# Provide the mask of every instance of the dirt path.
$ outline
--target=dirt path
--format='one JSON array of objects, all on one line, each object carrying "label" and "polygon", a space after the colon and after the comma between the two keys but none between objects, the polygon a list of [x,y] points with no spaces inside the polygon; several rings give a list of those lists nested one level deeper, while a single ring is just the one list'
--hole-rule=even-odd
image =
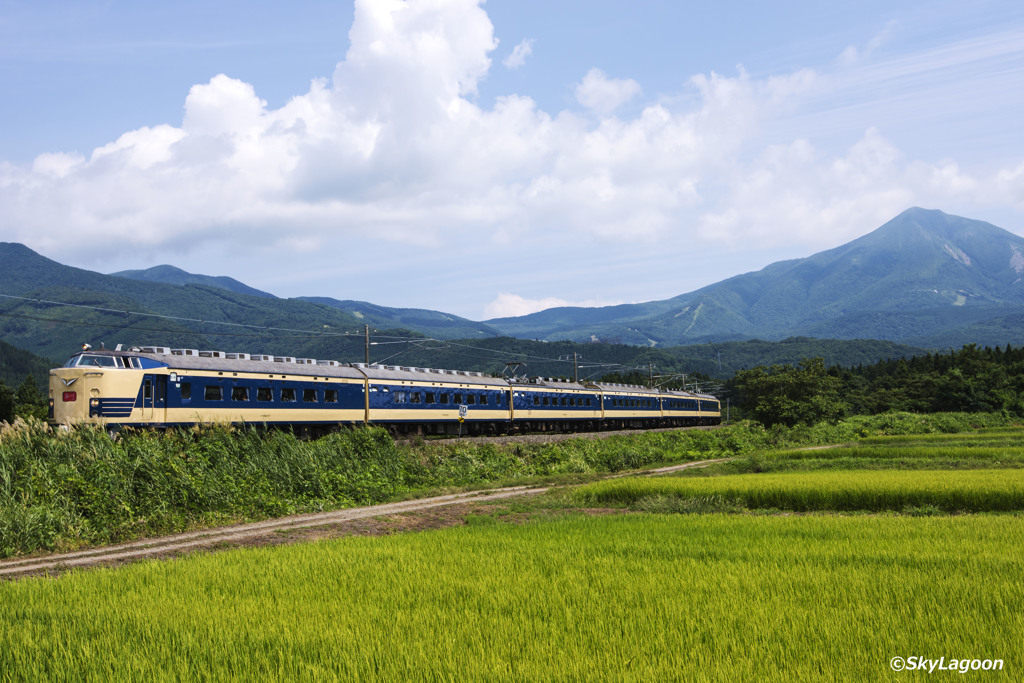
[{"label": "dirt path", "polygon": [[[0,560],[0,579],[61,573],[70,569],[117,565],[143,559],[170,558],[197,551],[235,547],[252,547],[350,535],[382,534],[443,527],[463,523],[466,515],[476,511],[481,503],[516,497],[538,495],[552,488],[518,486],[479,491],[467,492],[319,513],[311,513],[135,541],[73,552],[28,558]],[[661,468],[611,475],[615,477],[657,475],[694,467],[703,467],[728,458],[684,463]]]}]

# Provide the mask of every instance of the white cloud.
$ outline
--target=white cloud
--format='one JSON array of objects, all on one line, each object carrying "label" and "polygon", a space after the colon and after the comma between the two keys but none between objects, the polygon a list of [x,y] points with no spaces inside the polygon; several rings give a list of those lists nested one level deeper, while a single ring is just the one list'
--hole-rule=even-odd
[{"label": "white cloud", "polygon": [[[702,244],[725,243],[750,250],[785,245],[829,246],[864,233],[912,204],[968,212],[986,203],[1024,212],[1024,163],[1017,157],[1008,168],[971,169],[953,159],[930,161],[911,158],[869,123],[851,130],[845,112],[812,109],[820,128],[839,127],[845,149],[811,134],[767,135],[765,131],[843,83],[863,84],[874,72],[853,70],[841,80],[808,68],[757,80],[741,69],[735,75],[699,74],[685,81],[682,92],[648,101],[627,116],[614,113],[642,95],[639,83],[591,69],[576,86],[576,98],[588,111],[545,112],[528,95],[508,94],[484,105],[474,97],[498,43],[480,0],[357,0],[348,53],[329,79],[313,80],[309,91],[271,109],[252,85],[222,74],[189,90],[181,125],[155,125],[130,131],[89,154],[41,154],[29,168],[0,164],[0,215],[7,239],[26,243],[54,258],[106,265],[115,256],[140,261],[156,253],[160,262],[176,261],[175,254],[220,253],[263,261],[253,272],[279,273],[292,256],[300,273],[347,273],[346,260],[388,262],[391,249],[414,250],[420,260],[455,261],[463,251],[477,255],[556,248],[581,261],[594,254],[638,247],[667,259],[696,258]],[[571,302],[503,294],[488,305],[487,316],[512,315]],[[572,299],[602,283],[578,278],[560,283],[552,276],[552,290]],[[917,79],[924,68],[908,58],[907,78]],[[474,291],[476,311],[494,294]],[[531,43],[525,40],[512,52],[525,59]],[[1009,53],[1005,40],[992,54],[1004,61]],[[480,257],[479,268],[490,269],[493,261]]]},{"label": "white cloud", "polygon": [[610,78],[600,69],[592,68],[584,77],[581,83],[576,86],[575,93],[576,99],[584,106],[601,114],[609,114],[619,107],[640,94],[641,90],[639,83],[631,79],[618,79]]},{"label": "white cloud", "polygon": [[532,47],[535,41],[534,39],[524,39],[514,47],[513,51],[502,61],[503,65],[510,69],[516,69],[524,65],[528,57],[532,55]]},{"label": "white cloud", "polygon": [[575,302],[555,297],[546,297],[535,299],[529,299],[516,294],[502,292],[490,303],[484,308],[484,319],[520,316],[556,307],[596,307],[617,305],[624,302],[615,300],[591,299]]},{"label": "white cloud", "polygon": [[863,48],[852,45],[847,46],[841,54],[839,58],[840,63],[846,65],[852,65],[862,60],[869,58],[878,48],[889,40],[899,24],[894,20],[890,20],[883,29],[873,36]]}]

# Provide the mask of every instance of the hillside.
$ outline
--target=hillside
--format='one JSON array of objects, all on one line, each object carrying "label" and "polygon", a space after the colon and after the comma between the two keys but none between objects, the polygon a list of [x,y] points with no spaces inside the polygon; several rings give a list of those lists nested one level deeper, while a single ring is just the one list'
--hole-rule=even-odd
[{"label": "hillside", "polygon": [[498,331],[482,323],[475,322],[455,315],[432,310],[404,308],[391,308],[360,301],[341,300],[325,297],[300,297],[301,300],[333,307],[355,317],[364,323],[377,328],[387,327],[408,329],[439,339],[467,339],[502,336]]},{"label": "hillside", "polygon": [[557,308],[521,317],[485,321],[503,333],[523,338],[589,340],[598,339],[665,346],[704,341],[752,338],[779,339],[795,335],[846,339],[869,338],[904,341],[931,346],[969,343],[996,344],[1018,339],[1023,330],[1015,322],[1024,311],[1024,239],[988,223],[949,215],[939,211],[916,208],[906,211],[874,231],[843,246],[802,259],[774,263],[757,272],[744,274],[668,300],[601,308]]},{"label": "hillside", "polygon": [[177,285],[197,284],[215,288],[223,289],[237,293],[270,298],[277,298],[272,294],[267,293],[249,286],[232,278],[224,276],[212,276],[190,273],[171,265],[161,265],[142,270],[129,270],[111,273],[112,276],[143,281]]},{"label": "hillside", "polygon": [[222,348],[299,355],[312,343],[328,339],[347,341],[341,334],[358,334],[363,327],[357,319],[331,307],[295,300],[283,300],[237,293],[200,284],[182,286],[126,279],[62,265],[38,254],[20,244],[0,243],[0,292],[7,296],[0,300],[0,339],[48,358],[61,359],[77,350],[82,342],[113,347],[116,343],[155,344],[193,348]]},{"label": "hillside", "polygon": [[30,352],[0,341],[0,381],[4,382],[8,387],[17,388],[29,374],[35,379],[36,386],[41,389],[47,386],[49,370],[56,365],[54,361],[37,356]]},{"label": "hillside", "polygon": [[[297,297],[296,300],[328,306],[339,310],[376,329],[406,329],[427,336],[443,339],[476,338],[500,336],[499,332],[483,324],[443,312],[422,309],[392,308],[359,301],[342,300],[326,297]],[[110,274],[116,277],[175,285],[202,285],[209,288],[223,289],[231,292],[269,298],[278,298],[273,295],[251,287],[230,277],[194,274],[170,265],[162,265],[143,270],[129,270]]]}]

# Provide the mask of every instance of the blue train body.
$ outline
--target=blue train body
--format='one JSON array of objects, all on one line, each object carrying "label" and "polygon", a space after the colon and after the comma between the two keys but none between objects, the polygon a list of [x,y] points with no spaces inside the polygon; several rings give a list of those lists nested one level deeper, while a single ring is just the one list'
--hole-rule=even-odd
[{"label": "blue train body", "polygon": [[138,347],[123,351],[83,351],[49,374],[50,422],[56,425],[100,424],[113,431],[127,426],[159,428],[207,423],[264,424],[316,435],[344,425],[372,423],[385,426],[397,433],[443,434],[559,430],[570,431],[719,424],[720,402],[710,395],[606,383],[579,383],[549,379],[511,380],[472,372],[362,364],[157,347]]}]

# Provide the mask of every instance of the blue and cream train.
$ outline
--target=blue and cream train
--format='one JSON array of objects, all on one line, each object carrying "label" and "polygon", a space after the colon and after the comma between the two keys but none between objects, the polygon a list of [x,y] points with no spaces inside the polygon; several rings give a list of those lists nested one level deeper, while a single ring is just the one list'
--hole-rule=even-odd
[{"label": "blue and cream train", "polygon": [[160,428],[208,423],[241,423],[282,427],[315,436],[344,425],[371,423],[384,426],[396,433],[453,434],[462,431],[469,434],[556,430],[591,431],[606,429],[711,425],[720,423],[720,402],[710,395],[618,384],[564,381],[552,379],[509,380],[475,372],[358,364],[300,358],[151,347],[135,347],[125,350],[85,350],[71,357],[64,366],[49,372],[49,421],[55,425],[100,424],[112,431],[127,427]]}]

